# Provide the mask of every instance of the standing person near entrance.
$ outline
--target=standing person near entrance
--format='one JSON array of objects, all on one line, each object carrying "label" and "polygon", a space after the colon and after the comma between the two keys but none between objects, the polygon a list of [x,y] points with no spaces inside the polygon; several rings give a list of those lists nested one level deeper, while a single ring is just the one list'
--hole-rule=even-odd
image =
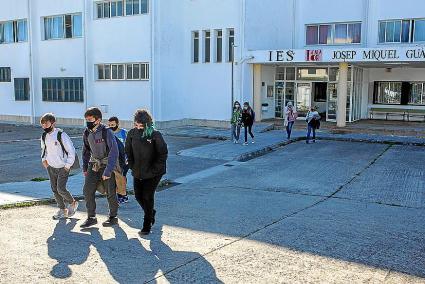
[{"label": "standing person near entrance", "polygon": [[250,106],[248,102],[245,102],[243,106],[242,115],[242,121],[244,128],[244,133],[245,141],[243,145],[248,145],[247,138],[247,134],[249,133],[252,139],[252,143],[255,143],[254,138],[252,131],[253,124],[255,120],[255,113],[251,107]]},{"label": "standing person near entrance", "polygon": [[156,210],[154,208],[154,198],[156,189],[162,177],[166,172],[166,162],[168,155],[168,150],[167,145],[159,131],[155,130],[152,118],[147,110],[137,110],[134,116],[134,128],[129,131],[127,138],[125,147],[129,165],[134,179],[134,190],[136,199],[144,211],[144,218],[143,227],[139,233],[141,235],[148,235],[155,221]]},{"label": "standing person near entrance", "polygon": [[48,173],[52,190],[59,210],[52,218],[56,220],[73,216],[78,208],[78,202],[73,197],[67,189],[66,186],[71,168],[76,160],[75,149],[71,140],[67,134],[60,129],[55,127],[56,125],[56,121],[55,116],[51,113],[46,113],[41,117],[40,122],[44,132],[41,138],[42,157],[42,163]]},{"label": "standing person near entrance", "polygon": [[232,137],[233,143],[237,144],[239,143],[240,133],[242,122],[242,111],[240,103],[237,101],[236,100],[233,107],[233,111],[231,121],[231,127]]},{"label": "standing person near entrance", "polygon": [[318,129],[320,125],[320,120],[321,118],[318,112],[316,107],[311,107],[311,108],[307,114],[306,118],[307,126],[307,136],[306,143],[309,144],[310,142],[310,137],[312,131],[313,133],[313,137],[312,142],[315,143],[316,135],[316,129]]},{"label": "standing person near entrance", "polygon": [[288,102],[285,110],[284,125],[286,128],[287,135],[287,139],[290,140],[292,129],[296,119],[297,119],[298,115],[294,107],[293,106],[292,102]]},{"label": "standing person near entrance", "polygon": [[99,183],[103,181],[106,185],[106,191],[109,208],[109,216],[107,220],[103,222],[103,226],[108,227],[118,224],[118,205],[116,193],[116,184],[114,171],[121,171],[118,160],[119,154],[116,139],[112,131],[102,123],[102,112],[97,108],[88,108],[84,115],[87,127],[84,132],[83,139],[83,169],[85,180],[83,191],[87,210],[87,219],[80,227],[85,228],[97,224],[96,213],[96,205],[95,194]]},{"label": "standing person near entrance", "polygon": [[[108,123],[109,128],[111,129],[118,140],[117,139],[118,148],[120,148],[124,149],[127,136],[127,130],[124,129],[119,127],[119,119],[114,116],[109,118]],[[117,193],[118,201],[119,204],[122,204],[128,202],[128,197],[127,193],[124,195]],[[123,166],[122,171],[122,175],[126,178],[127,173],[129,168],[128,169],[128,164],[126,160]]]}]

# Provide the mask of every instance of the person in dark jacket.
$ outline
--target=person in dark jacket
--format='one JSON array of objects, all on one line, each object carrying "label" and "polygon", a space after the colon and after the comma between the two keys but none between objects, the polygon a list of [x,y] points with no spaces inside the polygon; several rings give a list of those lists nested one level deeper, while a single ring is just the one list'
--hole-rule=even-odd
[{"label": "person in dark jacket", "polygon": [[134,190],[136,199],[144,211],[144,218],[143,227],[139,233],[141,235],[149,235],[152,226],[155,222],[154,195],[161,178],[166,172],[166,162],[168,155],[168,150],[167,145],[159,131],[155,130],[152,118],[147,110],[137,110],[134,116],[134,128],[129,131],[127,136],[125,148],[128,160],[128,164],[134,178]]},{"label": "person in dark jacket", "polygon": [[245,141],[243,145],[248,145],[247,138],[248,131],[252,139],[252,143],[255,143],[254,138],[254,136],[252,132],[252,128],[255,118],[255,114],[248,102],[245,102],[243,106],[242,115],[242,121],[244,128],[245,137]]},{"label": "person in dark jacket", "polygon": [[121,171],[118,161],[119,155],[118,148],[114,134],[111,130],[101,123],[102,119],[102,112],[97,108],[93,107],[88,109],[85,113],[86,127],[83,137],[83,171],[85,178],[83,190],[87,211],[88,219],[79,227],[86,228],[97,224],[96,213],[96,202],[95,195],[98,184],[103,181],[107,184],[106,189],[107,197],[109,208],[109,217],[102,225],[108,227],[118,224],[118,204],[116,194],[116,190],[115,171]]}]

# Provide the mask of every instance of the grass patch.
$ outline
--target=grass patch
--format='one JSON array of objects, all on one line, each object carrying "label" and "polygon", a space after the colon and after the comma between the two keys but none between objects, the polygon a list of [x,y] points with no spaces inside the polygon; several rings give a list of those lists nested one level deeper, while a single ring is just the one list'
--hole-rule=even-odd
[{"label": "grass patch", "polygon": [[31,179],[31,181],[38,182],[40,182],[50,180],[48,178],[38,177]]}]

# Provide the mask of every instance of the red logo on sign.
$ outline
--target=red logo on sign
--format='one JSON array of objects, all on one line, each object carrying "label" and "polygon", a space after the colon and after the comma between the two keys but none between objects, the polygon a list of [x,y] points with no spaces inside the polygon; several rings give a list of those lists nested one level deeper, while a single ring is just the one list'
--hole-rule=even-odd
[{"label": "red logo on sign", "polygon": [[306,61],[322,61],[322,50],[306,50]]}]

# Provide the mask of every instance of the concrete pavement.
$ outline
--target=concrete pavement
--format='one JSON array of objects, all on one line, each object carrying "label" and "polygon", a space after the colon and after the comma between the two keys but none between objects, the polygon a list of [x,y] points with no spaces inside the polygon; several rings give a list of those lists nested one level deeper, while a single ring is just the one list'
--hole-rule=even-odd
[{"label": "concrete pavement", "polygon": [[[78,227],[84,217],[84,211],[77,212],[76,218],[67,222],[53,222],[50,217],[56,209],[52,206],[41,206],[4,210],[0,210],[0,220],[3,232],[0,236],[0,249],[9,253],[0,255],[0,282],[15,283],[29,282],[34,283],[140,283],[150,281],[154,283],[349,283],[425,283],[424,219],[425,213],[422,195],[415,193],[425,191],[424,185],[413,180],[422,178],[424,170],[414,166],[416,160],[422,158],[423,147],[325,141],[314,144],[294,143],[259,158],[243,163],[236,163],[225,170],[191,179],[185,183],[157,193],[156,206],[158,210],[157,222],[150,236],[141,239],[136,235],[142,224],[141,211],[134,200],[120,209],[120,228],[97,228],[81,231]],[[380,192],[379,181],[371,182],[379,171],[393,172],[402,171],[393,180],[406,176],[391,190]],[[99,199],[99,222],[104,219],[107,212],[104,199]],[[395,195],[399,203],[393,205]]]}]

